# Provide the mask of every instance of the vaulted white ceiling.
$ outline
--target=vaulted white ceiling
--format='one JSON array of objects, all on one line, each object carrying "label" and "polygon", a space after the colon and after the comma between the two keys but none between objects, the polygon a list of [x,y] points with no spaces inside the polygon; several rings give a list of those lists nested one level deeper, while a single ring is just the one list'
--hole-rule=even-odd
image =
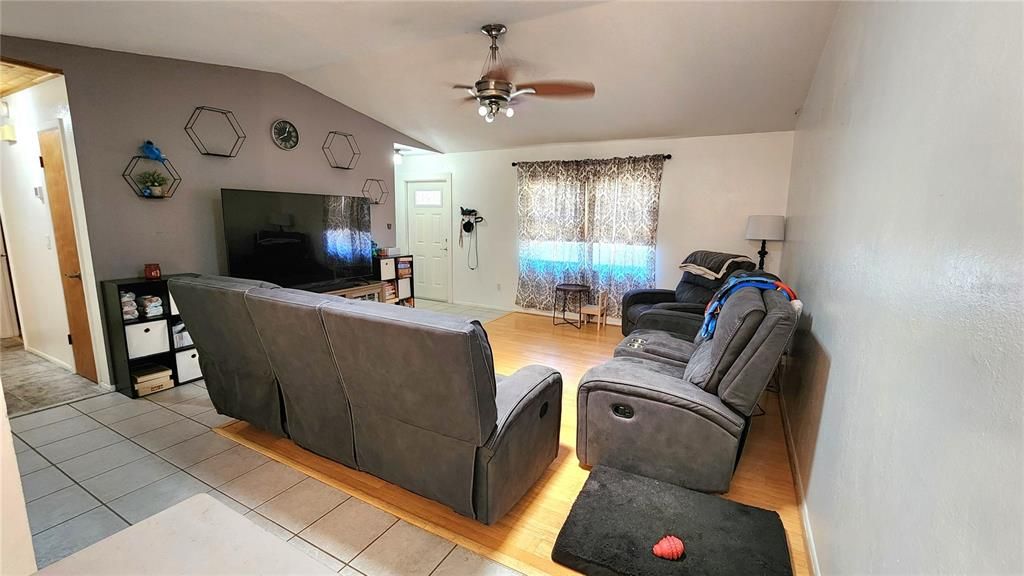
[{"label": "vaulted white ceiling", "polygon": [[[281,72],[441,151],[480,150],[559,142],[729,134],[793,129],[834,15],[835,4],[811,2],[338,2],[65,2],[4,0],[0,30],[5,34],[132,52]],[[585,101],[525,100],[514,117],[485,125],[472,104],[459,102],[466,93],[450,89],[452,83],[471,83],[478,78],[488,45],[478,26],[494,21],[510,26],[501,48],[505,58],[521,64],[516,80],[575,79],[592,81],[597,87],[596,97]]]}]

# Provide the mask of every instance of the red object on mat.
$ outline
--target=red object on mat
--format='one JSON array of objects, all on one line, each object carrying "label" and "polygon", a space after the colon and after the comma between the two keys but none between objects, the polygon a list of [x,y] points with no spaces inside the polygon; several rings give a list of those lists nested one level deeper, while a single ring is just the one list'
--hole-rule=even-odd
[{"label": "red object on mat", "polygon": [[683,541],[679,538],[673,535],[666,535],[657,543],[653,546],[652,551],[655,556],[669,560],[677,560],[682,557],[685,551],[685,547]]}]

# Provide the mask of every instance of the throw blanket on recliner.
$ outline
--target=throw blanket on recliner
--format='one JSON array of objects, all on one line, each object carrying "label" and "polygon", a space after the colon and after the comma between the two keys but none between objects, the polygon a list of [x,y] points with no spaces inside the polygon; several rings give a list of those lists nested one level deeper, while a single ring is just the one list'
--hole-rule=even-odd
[{"label": "throw blanket on recliner", "polygon": [[797,295],[793,289],[772,275],[747,275],[741,274],[729,278],[716,293],[706,308],[703,324],[699,333],[699,337],[705,340],[710,339],[713,335],[716,327],[718,315],[728,298],[737,291],[744,288],[752,287],[764,290],[776,290],[781,292],[791,301],[797,301]]},{"label": "throw blanket on recliner", "polygon": [[[737,269],[746,268],[753,269],[753,261],[746,256],[725,254],[712,252],[706,252],[706,256],[702,258],[698,257],[697,260],[705,260],[701,262],[692,262],[690,257],[679,266],[680,270],[710,280],[721,280]],[[694,255],[704,255],[700,251]],[[744,264],[749,263],[749,267]]]}]

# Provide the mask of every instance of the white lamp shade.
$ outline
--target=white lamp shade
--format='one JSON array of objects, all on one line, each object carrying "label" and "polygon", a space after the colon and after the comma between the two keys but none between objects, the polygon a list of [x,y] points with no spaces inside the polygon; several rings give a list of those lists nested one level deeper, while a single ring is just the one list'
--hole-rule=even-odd
[{"label": "white lamp shade", "polygon": [[781,241],[785,239],[785,217],[772,215],[749,215],[746,231],[746,239],[753,240]]}]

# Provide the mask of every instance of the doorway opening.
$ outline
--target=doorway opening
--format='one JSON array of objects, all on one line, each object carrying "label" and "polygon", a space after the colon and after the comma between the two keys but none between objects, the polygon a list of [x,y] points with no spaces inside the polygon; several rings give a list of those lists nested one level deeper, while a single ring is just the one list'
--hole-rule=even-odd
[{"label": "doorway opening", "polygon": [[95,293],[84,220],[69,106],[64,78],[60,71],[4,59],[0,63],[0,131],[3,137],[0,146],[0,229],[3,239],[2,267],[0,279],[0,345],[0,378],[10,417],[106,392],[109,388],[99,383],[105,367],[98,304],[90,307],[89,292]]}]

